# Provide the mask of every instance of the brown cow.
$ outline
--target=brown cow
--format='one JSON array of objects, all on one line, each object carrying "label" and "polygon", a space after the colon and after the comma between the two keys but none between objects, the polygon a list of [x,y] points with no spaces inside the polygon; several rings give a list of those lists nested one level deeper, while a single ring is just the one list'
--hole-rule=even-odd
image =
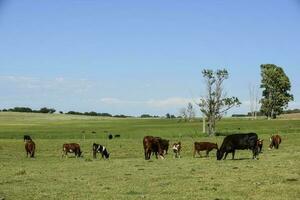
[{"label": "brown cow", "polygon": [[74,153],[75,155],[75,157],[81,157],[82,151],[81,153],[80,146],[81,145],[74,143],[70,143],[68,144],[64,144],[63,147],[63,152],[62,157],[65,156],[67,156],[68,153]]},{"label": "brown cow", "polygon": [[209,152],[213,150],[213,149],[217,149],[218,151],[218,145],[213,143],[207,142],[195,142],[194,145],[194,152],[193,156],[195,157],[196,153],[197,152],[200,156],[201,157],[200,151],[206,151],[206,157],[210,156],[209,155]]},{"label": "brown cow", "polygon": [[282,140],[280,136],[278,135],[273,135],[272,137],[271,135],[270,142],[271,142],[269,146],[270,149],[273,149],[275,147],[277,149],[278,149],[280,144],[281,144]]},{"label": "brown cow", "polygon": [[258,149],[258,153],[262,153],[263,143],[264,140],[262,139],[258,139],[257,142]]},{"label": "brown cow", "polygon": [[143,142],[144,152],[145,160],[149,160],[152,152],[154,152],[156,156],[158,159],[157,154],[163,159],[164,159],[163,152],[163,150],[160,143],[161,139],[156,137],[150,136],[146,136],[143,138]]},{"label": "brown cow", "polygon": [[181,142],[177,142],[179,143],[174,143],[172,147],[174,153],[175,153],[174,157],[176,158],[180,158],[181,156],[180,157],[181,146]]},{"label": "brown cow", "polygon": [[29,154],[31,158],[34,158],[35,152],[35,143],[31,140],[26,140],[25,144],[25,148],[27,156],[27,158]]}]

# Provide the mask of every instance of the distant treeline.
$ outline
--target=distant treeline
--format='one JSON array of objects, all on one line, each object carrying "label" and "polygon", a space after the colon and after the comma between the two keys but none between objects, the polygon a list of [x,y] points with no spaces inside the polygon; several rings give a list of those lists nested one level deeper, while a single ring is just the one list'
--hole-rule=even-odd
[{"label": "distant treeline", "polygon": [[70,111],[64,114],[73,115],[78,115],[93,116],[109,117],[124,118],[132,117],[133,116],[121,115],[123,114],[119,115],[114,115],[107,113],[98,113],[93,111],[89,112],[82,112]]},{"label": "distant treeline", "polygon": [[[56,110],[52,108],[50,108],[44,107],[38,110],[35,110],[28,107],[15,107],[13,108],[0,110],[0,112],[17,112],[36,113],[43,113],[52,114],[56,112]],[[90,112],[83,112],[73,111],[69,111],[65,113],[61,111],[57,112],[61,114],[71,115],[75,115],[94,116],[106,117],[125,118],[133,117],[131,116],[121,114],[117,115],[113,115],[109,113],[100,113],[92,111]],[[143,114],[139,117],[142,118],[163,118],[163,117],[156,115]],[[181,116],[175,117],[177,116],[167,113],[164,118],[171,119],[181,118]]]},{"label": "distant treeline", "polygon": [[[283,111],[282,115],[283,114],[287,114],[300,113],[300,109],[288,109],[290,110]],[[252,115],[250,111],[248,114],[233,114],[232,117],[251,117]],[[265,116],[263,113],[259,112],[257,112],[257,116]]]},{"label": "distant treeline", "polygon": [[48,108],[44,107],[38,110],[35,110],[28,107],[15,107],[13,108],[0,110],[0,111],[5,112],[21,112],[36,113],[49,113],[51,114],[56,112],[56,110],[52,108]]},{"label": "distant treeline", "polygon": [[[35,110],[28,107],[15,107],[13,108],[0,110],[0,111],[5,112],[18,112],[35,113],[43,113],[52,114],[56,112],[56,110],[52,108],[50,108],[44,107],[38,110]],[[70,115],[80,115],[93,116],[110,117],[125,118],[130,117],[132,116],[122,115],[112,115],[108,113],[98,113],[93,111],[89,112],[84,112],[71,111],[64,113]],[[60,114],[64,114],[62,111],[59,111]]]}]

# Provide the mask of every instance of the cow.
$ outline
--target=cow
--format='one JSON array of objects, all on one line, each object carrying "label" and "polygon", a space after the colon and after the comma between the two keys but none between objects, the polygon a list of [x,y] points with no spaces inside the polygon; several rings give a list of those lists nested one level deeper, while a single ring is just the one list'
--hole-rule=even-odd
[{"label": "cow", "polygon": [[120,134],[116,134],[115,133],[114,138],[120,138],[122,136]]},{"label": "cow", "polygon": [[214,149],[218,150],[218,145],[216,143],[204,142],[195,142],[194,145],[194,150],[193,157],[197,156],[196,155],[197,152],[200,156],[201,157],[200,151],[206,151],[206,157],[210,156],[209,155],[209,152],[213,150]]},{"label": "cow", "polygon": [[113,135],[111,134],[109,134],[108,137],[109,140],[113,139]]},{"label": "cow", "polygon": [[63,144],[63,152],[62,157],[67,156],[68,153],[74,153],[76,158],[81,157],[82,151],[81,153],[80,145],[76,143],[69,143],[67,144]]},{"label": "cow", "polygon": [[96,154],[99,153],[103,156],[101,157],[104,158],[108,159],[110,155],[110,154],[105,146],[103,146],[99,144],[94,143],[93,146],[93,158],[96,159]]},{"label": "cow", "polygon": [[35,154],[35,148],[36,150],[35,143],[31,140],[26,140],[25,147],[27,158],[28,156],[28,155],[32,158],[34,158]]},{"label": "cow", "polygon": [[30,136],[28,135],[24,135],[24,142],[32,140]]},{"label": "cow", "polygon": [[261,153],[262,153],[263,143],[264,140],[263,139],[259,139],[257,140],[258,152]]},{"label": "cow", "polygon": [[156,137],[150,136],[146,136],[143,138],[143,142],[144,152],[145,160],[149,160],[152,152],[154,152],[156,156],[157,159],[159,157],[157,156],[159,153],[160,158],[164,159],[163,149],[162,149],[160,141],[161,139]]},{"label": "cow", "polygon": [[169,140],[166,140],[159,137],[155,137],[159,140],[160,144],[160,145],[164,154],[168,154],[169,144]]},{"label": "cow", "polygon": [[181,158],[180,154],[181,150],[181,142],[177,142],[179,143],[174,143],[172,147],[173,151],[175,155],[174,154],[174,158]]},{"label": "cow", "polygon": [[269,146],[269,149],[273,149],[275,146],[275,149],[278,149],[280,144],[281,144],[282,140],[280,136],[278,135],[273,135],[272,137],[271,135],[270,142],[271,142]]},{"label": "cow", "polygon": [[217,160],[221,160],[225,153],[224,161],[229,153],[232,153],[232,159],[234,159],[236,149],[237,150],[243,150],[248,149],[252,150],[253,155],[253,159],[256,159],[259,153],[258,152],[258,147],[257,145],[258,137],[256,133],[249,133],[245,134],[234,134],[226,136],[224,139],[220,149],[218,150],[217,151]]}]

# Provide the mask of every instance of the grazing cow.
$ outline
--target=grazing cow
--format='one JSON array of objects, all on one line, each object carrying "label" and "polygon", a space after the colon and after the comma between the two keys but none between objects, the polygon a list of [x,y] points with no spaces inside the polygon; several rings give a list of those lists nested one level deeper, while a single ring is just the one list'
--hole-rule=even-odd
[{"label": "grazing cow", "polygon": [[282,139],[281,138],[279,135],[273,135],[272,137],[271,135],[270,142],[271,142],[269,148],[272,149],[275,147],[275,149],[278,149],[280,144],[281,144]]},{"label": "grazing cow", "polygon": [[122,137],[118,134],[114,135],[115,138],[119,138]]},{"label": "grazing cow", "polygon": [[82,151],[81,153],[80,145],[75,143],[70,143],[68,144],[63,144],[63,152],[62,157],[65,156],[67,156],[68,153],[74,153],[75,155],[75,157],[81,157]]},{"label": "grazing cow", "polygon": [[113,139],[113,135],[111,134],[109,134],[108,137],[109,140]]},{"label": "grazing cow", "polygon": [[164,154],[168,154],[169,144],[169,140],[166,140],[159,137],[155,137],[159,140],[160,144],[160,145]]},{"label": "grazing cow", "polygon": [[110,154],[107,149],[107,148],[99,144],[94,143],[93,146],[93,156],[95,160],[96,158],[96,154],[99,153],[103,156],[101,157],[104,158],[108,159],[110,155]]},{"label": "grazing cow", "polygon": [[177,142],[179,143],[174,143],[172,147],[174,153],[175,153],[174,157],[176,158],[180,158],[181,156],[180,157],[181,147],[181,142]]},{"label": "grazing cow", "polygon": [[200,156],[201,157],[200,151],[206,151],[206,157],[210,156],[209,155],[209,152],[213,150],[214,149],[218,150],[218,145],[216,143],[204,142],[195,142],[194,145],[194,152],[193,156],[195,157],[197,152]]},{"label": "grazing cow", "polygon": [[32,140],[30,136],[28,135],[24,135],[24,142]]},{"label": "grazing cow", "polygon": [[29,154],[31,158],[34,158],[35,152],[36,146],[35,148],[35,143],[31,140],[26,140],[25,147],[27,158]]},{"label": "grazing cow", "polygon": [[258,149],[258,153],[262,153],[263,143],[264,140],[262,139],[258,139],[257,143]]},{"label": "grazing cow", "polygon": [[229,153],[232,153],[232,159],[234,159],[235,151],[238,150],[243,150],[248,149],[252,150],[253,154],[253,159],[255,159],[258,155],[258,147],[257,145],[258,137],[256,133],[249,133],[245,134],[237,134],[229,135],[224,139],[221,147],[217,152],[217,160],[221,160],[225,153],[224,161]]},{"label": "grazing cow", "polygon": [[156,137],[150,136],[146,136],[143,138],[143,142],[144,152],[145,160],[149,160],[152,152],[154,152],[156,156],[156,158],[158,158],[157,153],[163,160],[164,158],[163,149],[162,149],[160,141],[161,139]]}]

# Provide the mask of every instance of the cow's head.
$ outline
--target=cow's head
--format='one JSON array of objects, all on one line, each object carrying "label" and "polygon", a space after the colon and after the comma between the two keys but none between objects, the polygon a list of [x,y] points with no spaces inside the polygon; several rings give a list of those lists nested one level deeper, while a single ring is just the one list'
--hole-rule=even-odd
[{"label": "cow's head", "polygon": [[216,154],[217,160],[221,160],[223,158],[224,152],[218,149]]}]

